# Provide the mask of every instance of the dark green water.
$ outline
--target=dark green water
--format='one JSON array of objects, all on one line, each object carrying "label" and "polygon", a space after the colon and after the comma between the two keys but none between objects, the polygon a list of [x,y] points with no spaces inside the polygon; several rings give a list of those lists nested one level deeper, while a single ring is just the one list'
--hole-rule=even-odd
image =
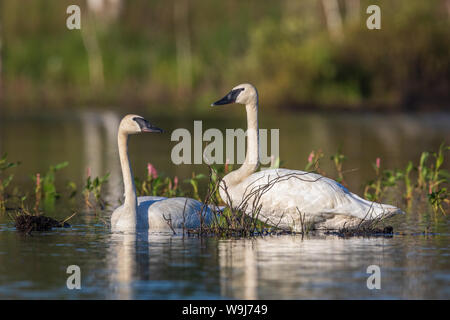
[{"label": "dark green water", "polygon": [[[427,298],[450,299],[450,220],[448,216],[436,215],[425,207],[407,208],[408,214],[389,221],[400,234],[387,238],[360,238],[342,239],[334,236],[310,235],[303,239],[299,236],[271,236],[262,238],[226,240],[189,238],[165,233],[133,235],[113,234],[91,213],[80,212],[72,221],[73,227],[27,236],[17,233],[7,216],[0,216],[0,298],[63,299],[93,298],[134,299],[208,298],[283,299],[373,298],[380,299],[405,298]],[[280,128],[280,154],[286,168],[304,169],[310,150],[320,148],[329,156],[340,146],[348,158],[343,167],[348,171],[346,178],[351,190],[361,194],[363,182],[375,177],[371,164],[379,156],[384,168],[404,167],[409,159],[417,163],[421,151],[436,150],[441,142],[450,136],[450,115],[334,115],[302,114],[261,116],[260,128]],[[56,175],[61,191],[70,179],[82,185],[88,166],[94,175],[112,172],[112,177],[106,189],[106,196],[114,208],[122,192],[121,180],[117,156],[115,130],[120,115],[112,113],[80,114],[0,117],[0,153],[7,152],[10,161],[22,161],[21,166],[14,170],[16,186],[25,189],[31,188],[30,174],[46,171],[49,165],[68,160],[71,164]],[[147,162],[153,163],[159,171],[182,178],[189,177],[192,171],[206,171],[203,165],[174,165],[170,160],[170,152],[175,143],[170,141],[170,132],[177,128],[185,128],[193,132],[193,119],[181,118],[176,120],[150,117],[153,122],[166,130],[168,134],[133,136],[130,141],[130,155],[135,174],[144,176]],[[212,118],[203,119],[203,128],[246,128],[243,110],[234,108],[231,116],[215,112]],[[66,286],[68,265],[78,265],[81,269],[81,290],[69,290]],[[366,283],[368,265],[379,265],[381,272],[381,289],[368,290]],[[64,218],[76,204],[62,201],[53,215]],[[429,235],[420,234],[427,228],[434,233]],[[392,203],[403,206],[400,197]],[[325,166],[326,171],[334,174],[331,166]],[[108,220],[109,211],[102,216]]]}]

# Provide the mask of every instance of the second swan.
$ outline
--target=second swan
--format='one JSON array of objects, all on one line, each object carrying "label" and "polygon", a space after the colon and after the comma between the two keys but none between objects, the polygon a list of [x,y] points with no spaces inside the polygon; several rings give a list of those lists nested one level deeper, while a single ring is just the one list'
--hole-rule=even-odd
[{"label": "second swan", "polygon": [[231,172],[223,178],[220,193],[222,200],[232,207],[244,210],[248,214],[253,214],[258,210],[260,220],[279,227],[296,231],[302,231],[304,223],[317,229],[338,229],[344,227],[355,227],[362,223],[403,213],[399,208],[386,204],[375,203],[361,198],[334,180],[324,177],[316,173],[285,169],[270,169],[257,172],[259,165],[258,97],[257,89],[252,84],[242,84],[233,88],[226,96],[211,105],[215,106],[236,103],[245,105],[248,125],[247,136],[247,149],[245,161],[239,169]]}]

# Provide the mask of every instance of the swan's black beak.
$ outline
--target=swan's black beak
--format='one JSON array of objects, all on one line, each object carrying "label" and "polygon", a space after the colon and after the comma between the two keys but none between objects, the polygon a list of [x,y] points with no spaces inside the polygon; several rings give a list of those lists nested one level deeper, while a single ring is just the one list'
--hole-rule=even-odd
[{"label": "swan's black beak", "polygon": [[221,99],[211,104],[211,106],[216,106],[221,105],[230,104],[235,102],[240,92],[244,90],[244,88],[239,88],[231,91],[224,97]]},{"label": "swan's black beak", "polygon": [[136,117],[132,119],[137,122],[142,132],[160,133],[164,132],[163,130],[159,128],[154,126],[149,122],[143,118]]}]

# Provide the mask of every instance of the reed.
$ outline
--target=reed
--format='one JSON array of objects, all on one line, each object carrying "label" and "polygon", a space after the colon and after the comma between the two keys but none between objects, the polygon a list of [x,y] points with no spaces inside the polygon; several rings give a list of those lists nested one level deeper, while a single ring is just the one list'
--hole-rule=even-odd
[{"label": "reed", "polygon": [[[83,191],[82,191],[86,208],[93,209],[96,213],[98,208],[103,211],[107,207],[108,203],[102,198],[102,191],[103,187],[108,181],[110,174],[108,173],[102,177],[98,177],[92,178],[89,172],[88,173]],[[95,200],[92,203],[92,197]]]}]

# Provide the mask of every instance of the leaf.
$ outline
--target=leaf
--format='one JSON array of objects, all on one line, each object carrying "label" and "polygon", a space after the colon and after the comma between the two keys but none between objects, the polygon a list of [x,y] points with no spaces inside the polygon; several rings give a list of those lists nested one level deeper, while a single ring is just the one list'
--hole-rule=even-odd
[{"label": "leaf", "polygon": [[57,164],[53,167],[55,171],[57,171],[64,168],[68,166],[69,162],[67,161]]},{"label": "leaf", "polygon": [[100,178],[100,184],[103,184],[108,181],[110,174],[111,173],[107,173],[106,175]]},{"label": "leaf", "polygon": [[422,152],[420,160],[420,165],[423,169],[425,163],[427,160],[429,156],[429,152]]},{"label": "leaf", "polygon": [[439,153],[439,155],[436,160],[436,170],[438,170],[444,161],[444,157],[443,153]]},{"label": "leaf", "polygon": [[440,171],[439,169],[439,176],[444,177],[442,178],[450,179],[450,173],[446,170],[441,169]]},{"label": "leaf", "polygon": [[405,173],[408,174],[410,173],[413,168],[413,164],[412,161],[409,161],[405,170]]},{"label": "leaf", "polygon": [[206,175],[204,174],[199,174],[195,176],[195,179],[202,179],[206,178]]},{"label": "leaf", "polygon": [[12,173],[11,175],[10,175],[5,179],[4,179],[2,183],[3,187],[3,188],[7,188],[10,183],[12,180],[14,176]]}]

